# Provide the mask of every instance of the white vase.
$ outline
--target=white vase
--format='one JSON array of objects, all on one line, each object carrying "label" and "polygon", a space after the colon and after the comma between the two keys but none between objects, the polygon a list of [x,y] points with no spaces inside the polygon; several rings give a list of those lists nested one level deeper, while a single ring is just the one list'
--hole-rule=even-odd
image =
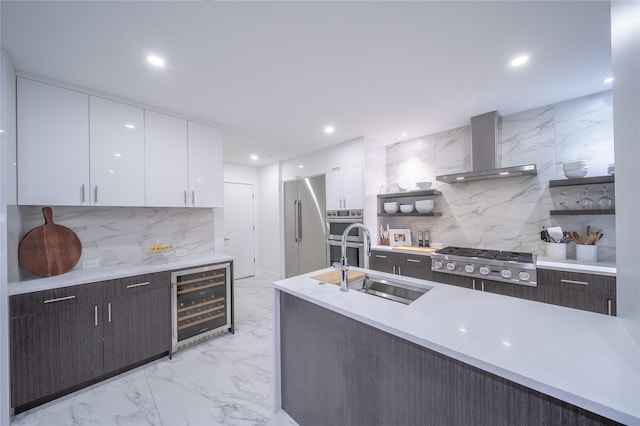
[{"label": "white vase", "polygon": [[576,244],[576,259],[579,261],[591,263],[597,263],[597,245],[592,245]]}]

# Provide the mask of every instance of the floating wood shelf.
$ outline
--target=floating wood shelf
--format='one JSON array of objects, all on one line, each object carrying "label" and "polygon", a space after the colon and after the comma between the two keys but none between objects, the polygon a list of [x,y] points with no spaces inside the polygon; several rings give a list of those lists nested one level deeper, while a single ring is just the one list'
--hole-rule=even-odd
[{"label": "floating wood shelf", "polygon": [[571,179],[549,180],[549,187],[561,187],[565,186],[588,185],[615,183],[614,175],[609,175],[605,176],[601,176],[580,178]]},{"label": "floating wood shelf", "polygon": [[566,215],[615,215],[615,209],[591,209],[589,210],[551,210],[549,214],[553,216]]}]

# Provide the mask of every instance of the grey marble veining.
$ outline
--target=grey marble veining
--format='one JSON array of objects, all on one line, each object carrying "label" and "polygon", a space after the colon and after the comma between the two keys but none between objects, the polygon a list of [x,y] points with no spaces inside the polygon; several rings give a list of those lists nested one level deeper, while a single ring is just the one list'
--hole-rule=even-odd
[{"label": "grey marble veining", "polygon": [[[441,196],[431,197],[435,202],[435,210],[443,212],[441,217],[381,217],[382,225],[389,223],[391,228],[411,228],[412,240],[416,241],[418,231],[429,230],[431,242],[439,242],[450,245],[544,253],[544,246],[538,237],[542,227],[556,226],[584,233],[589,224],[594,230],[603,229],[605,237],[598,244],[599,260],[615,262],[615,217],[603,215],[565,216],[550,216],[549,211],[558,208],[561,198],[560,190],[548,186],[550,180],[563,179],[562,163],[578,159],[587,159],[589,166],[589,176],[606,175],[607,165],[613,162],[613,129],[611,91],[591,95],[502,117],[501,137],[498,145],[499,165],[508,166],[537,163],[538,175],[534,177],[522,177],[454,184],[446,184],[435,181],[436,175],[471,171],[471,150],[470,125],[390,145],[387,149],[387,185],[397,184],[408,189],[413,189],[417,180],[434,181],[434,188],[442,192]],[[563,188],[567,198],[575,202],[578,191],[584,195],[585,187],[580,186]],[[602,185],[589,188],[589,195],[595,202],[602,194]],[[610,185],[607,195],[615,200],[614,187]],[[569,247],[569,257],[576,248]]]},{"label": "grey marble veining", "polygon": [[[144,261],[142,248],[138,242],[142,241],[168,239],[175,241],[175,248],[186,250],[189,256],[214,252],[214,222],[212,209],[198,208],[138,208],[116,207],[60,207],[52,207],[54,223],[71,228],[78,236],[82,245],[82,254],[80,260],[74,269],[81,268],[83,260],[99,259],[103,266],[126,264],[138,264]],[[43,224],[42,208],[38,206],[12,206],[10,209],[12,217],[8,232],[8,251],[17,253],[17,247],[20,240],[28,231]],[[17,257],[9,260],[10,281],[29,279],[32,275],[18,266]]]},{"label": "grey marble veining", "polygon": [[271,282],[249,278],[235,281],[236,334],[224,335],[177,353],[171,360],[164,358],[15,416],[12,420],[11,426],[34,426],[143,425],[161,426],[190,425],[295,425],[289,420],[275,416],[273,412],[273,355],[272,310],[273,292]]}]

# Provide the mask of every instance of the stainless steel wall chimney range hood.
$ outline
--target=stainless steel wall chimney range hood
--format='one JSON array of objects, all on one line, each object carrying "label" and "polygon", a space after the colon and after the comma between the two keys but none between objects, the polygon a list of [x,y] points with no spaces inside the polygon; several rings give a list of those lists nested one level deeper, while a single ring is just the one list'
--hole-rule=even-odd
[{"label": "stainless steel wall chimney range hood", "polygon": [[531,175],[537,175],[537,168],[535,164],[496,168],[497,156],[497,148],[501,119],[498,111],[494,111],[480,115],[471,118],[471,145],[472,171],[461,173],[436,176],[436,180],[447,183],[459,183],[473,181]]}]

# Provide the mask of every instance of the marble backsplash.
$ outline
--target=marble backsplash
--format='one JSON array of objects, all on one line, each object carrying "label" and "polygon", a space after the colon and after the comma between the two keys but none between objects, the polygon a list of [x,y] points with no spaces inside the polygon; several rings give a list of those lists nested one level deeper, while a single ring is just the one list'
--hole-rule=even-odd
[{"label": "marble backsplash", "polygon": [[[170,238],[174,240],[176,249],[186,250],[187,255],[207,254],[214,251],[214,228],[213,209],[191,208],[66,207],[52,207],[55,223],[72,229],[78,236],[82,244],[82,254],[80,260],[74,269],[80,269],[84,260],[100,260],[102,266],[111,266],[123,264],[140,264],[143,260],[143,250],[137,242]],[[9,282],[32,279],[37,277],[20,266],[17,257],[17,249],[19,242],[28,231],[44,223],[41,206],[8,206],[8,262]]]},{"label": "marble backsplash", "polygon": [[[610,215],[550,216],[549,211],[562,208],[560,204],[564,196],[565,202],[575,204],[579,190],[584,197],[585,186],[549,188],[549,180],[563,179],[562,163],[583,158],[588,162],[590,176],[607,175],[607,165],[614,162],[612,95],[611,90],[502,117],[501,136],[498,147],[499,167],[536,163],[539,175],[532,177],[520,177],[464,183],[447,184],[434,180],[437,175],[471,171],[471,142],[470,125],[390,145],[387,149],[387,185],[397,184],[411,190],[417,181],[432,181],[434,189],[441,191],[442,195],[433,197],[436,211],[442,211],[441,217],[380,217],[381,224],[388,224],[393,228],[411,228],[414,245],[419,231],[430,230],[430,242],[439,242],[449,245],[530,252],[544,255],[544,246],[540,238],[541,227],[560,226],[564,229],[583,233],[589,224],[594,230],[603,229],[604,235],[598,245],[599,260],[615,262],[615,217]],[[596,200],[603,194],[603,185],[589,186],[589,198]],[[615,199],[613,184],[608,184],[607,195]],[[568,258],[576,255],[572,243],[568,249]]]}]

